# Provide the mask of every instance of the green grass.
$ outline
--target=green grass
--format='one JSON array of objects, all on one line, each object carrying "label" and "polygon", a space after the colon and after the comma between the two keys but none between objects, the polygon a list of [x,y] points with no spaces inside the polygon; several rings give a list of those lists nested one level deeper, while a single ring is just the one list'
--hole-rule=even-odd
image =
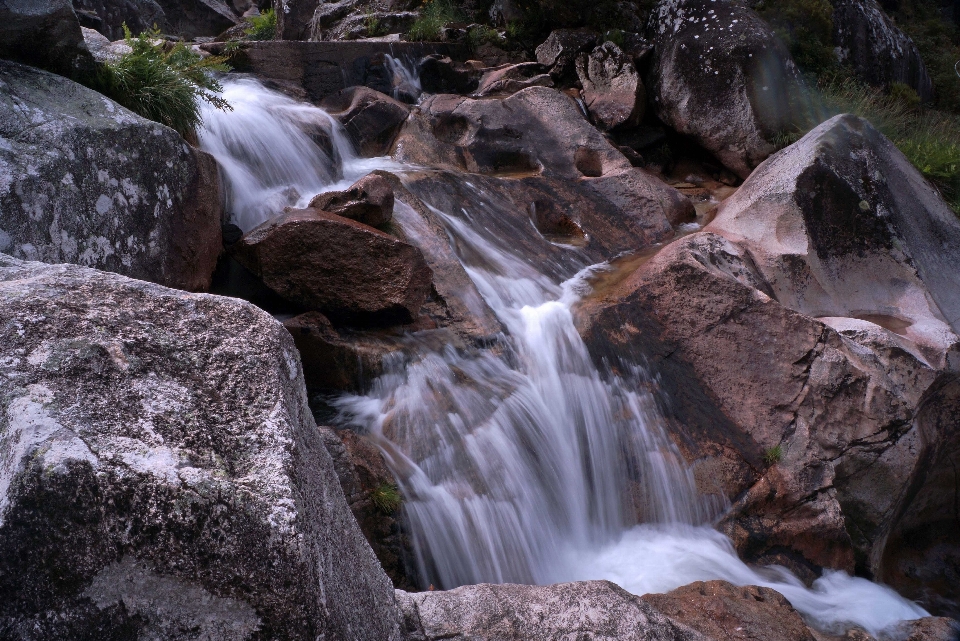
[{"label": "green grass", "polygon": [[174,43],[164,42],[156,30],[142,33],[135,38],[124,25],[127,43],[132,51],[103,65],[89,85],[139,115],[171,127],[186,136],[194,132],[201,123],[200,103],[205,100],[219,109],[230,110],[230,106],[219,94],[223,88],[210,72],[228,70],[222,58],[214,57],[203,58],[181,42]]},{"label": "green grass", "polygon": [[763,458],[764,463],[769,466],[781,461],[784,453],[782,445],[779,444],[765,451]]},{"label": "green grass", "polygon": [[817,75],[835,68],[837,64],[833,41],[833,8],[829,0],[762,0],[755,6],[759,15],[772,26],[777,35],[783,40],[799,68],[806,73]]},{"label": "green grass", "polygon": [[386,514],[391,514],[397,511],[400,507],[402,501],[402,497],[397,486],[390,483],[383,483],[370,493],[370,498],[375,507],[382,512]]},{"label": "green grass", "polygon": [[407,39],[415,41],[437,41],[441,38],[443,29],[449,24],[461,21],[465,18],[460,9],[450,0],[426,0],[420,11],[420,15],[411,27],[407,35]]},{"label": "green grass", "polygon": [[273,9],[267,9],[258,16],[252,16],[245,19],[252,25],[244,31],[245,35],[244,39],[254,41],[263,41],[272,40],[276,37],[277,23],[277,18]]}]

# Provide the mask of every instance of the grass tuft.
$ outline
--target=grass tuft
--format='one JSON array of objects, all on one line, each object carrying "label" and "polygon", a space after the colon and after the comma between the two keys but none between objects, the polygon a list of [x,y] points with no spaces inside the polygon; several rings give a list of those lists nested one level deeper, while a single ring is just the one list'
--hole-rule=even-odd
[{"label": "grass tuft", "polygon": [[267,9],[259,15],[246,18],[250,25],[248,29],[244,30],[245,35],[244,39],[254,41],[263,41],[272,40],[276,37],[277,25],[277,18],[274,9]]},{"label": "grass tuft", "polygon": [[464,17],[460,9],[450,0],[426,0],[420,11],[420,15],[411,27],[407,35],[407,39],[415,41],[436,41],[440,40],[444,28],[451,23],[462,21]]},{"label": "grass tuft", "polygon": [[763,460],[766,465],[770,466],[782,460],[783,456],[783,446],[779,444],[765,451]]},{"label": "grass tuft", "polygon": [[386,514],[391,514],[397,511],[400,507],[402,501],[402,497],[397,486],[391,483],[383,483],[373,490],[370,494],[371,501],[377,509]]}]

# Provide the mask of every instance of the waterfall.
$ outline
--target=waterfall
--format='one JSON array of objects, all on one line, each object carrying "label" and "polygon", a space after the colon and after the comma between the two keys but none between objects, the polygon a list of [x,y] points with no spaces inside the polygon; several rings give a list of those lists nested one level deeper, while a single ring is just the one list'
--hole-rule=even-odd
[{"label": "waterfall", "polygon": [[[464,350],[440,346],[415,334],[408,337],[408,356],[392,356],[366,395],[343,395],[334,401],[340,424],[367,432],[379,445],[400,486],[421,578],[443,589],[479,582],[545,583],[606,578],[635,593],[664,592],[697,580],[723,579],[739,585],[765,585],[782,593],[811,623],[824,630],[841,631],[853,623],[875,635],[899,621],[928,615],[923,609],[883,586],[839,572],[827,572],[809,588],[782,567],[751,568],[739,560],[730,540],[708,525],[725,506],[711,503],[697,494],[691,471],[668,438],[648,374],[638,363],[624,379],[602,372],[594,364],[573,323],[573,308],[589,288],[590,278],[609,266],[589,264],[577,248],[566,246],[564,263],[521,255],[508,212],[496,215],[502,204],[463,178],[462,188],[469,195],[457,211],[432,210],[444,223],[454,251],[479,292],[507,330],[495,347]],[[289,205],[303,206],[315,193],[338,187],[377,167],[403,170],[387,158],[359,160],[336,123],[320,109],[297,103],[249,79],[224,82],[234,112],[204,113],[203,146],[218,158],[228,186],[228,201],[238,225],[247,230]],[[329,128],[333,154],[316,145],[308,132],[318,123]],[[415,216],[400,200],[395,207]]]}]

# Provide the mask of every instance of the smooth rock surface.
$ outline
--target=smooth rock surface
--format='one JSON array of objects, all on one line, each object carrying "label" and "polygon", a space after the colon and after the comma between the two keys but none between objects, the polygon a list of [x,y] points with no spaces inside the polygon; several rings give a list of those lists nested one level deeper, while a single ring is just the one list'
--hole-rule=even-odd
[{"label": "smooth rock surface", "polygon": [[378,173],[374,172],[360,179],[346,190],[338,192],[328,192],[317,195],[308,206],[319,209],[374,227],[387,224],[392,218],[394,203],[394,190],[388,179]]},{"label": "smooth rock surface", "polygon": [[553,81],[548,74],[542,73],[543,67],[537,63],[520,63],[493,69],[483,74],[474,93],[475,96],[508,96],[528,87],[537,86],[553,87]]},{"label": "smooth rock surface", "polygon": [[390,151],[394,141],[410,111],[410,107],[382,93],[366,87],[351,87],[329,96],[320,102],[320,106],[344,126],[360,154],[366,157],[387,155]]},{"label": "smooth rock surface", "polygon": [[481,584],[461,587],[453,590],[412,593],[396,591],[404,641],[543,641],[561,639],[588,639],[595,641],[707,641],[701,634],[668,618],[639,598],[606,581],[588,581],[542,586]]},{"label": "smooth rock surface", "polygon": [[0,226],[0,251],[23,259],[80,264],[188,290],[205,290],[209,285],[221,247],[221,219],[220,182],[214,158],[191,147],[173,130],[138,116],[105,97],[64,78],[14,63],[0,61]]},{"label": "smooth rock surface", "polygon": [[166,14],[156,0],[73,0],[74,10],[91,12],[97,16],[100,20],[97,30],[111,41],[116,41],[124,38],[124,32],[122,27],[125,23],[134,35],[152,29],[155,25],[163,31],[167,28]]},{"label": "smooth rock surface", "polygon": [[197,37],[211,37],[216,36],[239,22],[239,17],[230,6],[221,0],[156,0],[162,9],[166,18],[167,28],[172,33],[186,40],[191,40]]},{"label": "smooth rock surface", "polygon": [[429,291],[432,274],[419,249],[372,227],[316,209],[287,211],[249,232],[232,250],[237,260],[257,276],[269,287],[284,298],[307,308],[320,311],[334,319],[359,324],[386,324],[409,323],[417,317]]},{"label": "smooth rock surface", "polygon": [[593,120],[600,129],[607,131],[621,126],[626,127],[639,124],[643,116],[646,102],[646,93],[638,72],[632,60],[612,42],[606,42],[588,54],[582,53],[577,57],[576,70],[582,86],[583,99]]},{"label": "smooth rock surface", "polygon": [[0,636],[17,639],[76,639],[154,638],[228,640],[273,638],[394,639],[395,604],[392,588],[349,512],[329,457],[309,410],[297,353],[288,332],[264,311],[234,299],[186,293],[78,266],[23,262],[0,254],[0,526]]},{"label": "smooth rock surface", "polygon": [[670,127],[691,137],[740,177],[746,178],[754,168],[775,150],[772,140],[777,133],[791,128],[796,114],[796,104],[803,97],[799,74],[789,54],[768,25],[744,4],[733,0],[702,1],[698,0],[661,0],[651,14],[647,33],[655,48],[646,85],[655,114]]},{"label": "smooth rock surface", "polygon": [[45,68],[66,75],[82,71],[90,71],[92,60],[83,45],[80,23],[69,0],[0,0],[0,58],[17,60],[30,65]]}]

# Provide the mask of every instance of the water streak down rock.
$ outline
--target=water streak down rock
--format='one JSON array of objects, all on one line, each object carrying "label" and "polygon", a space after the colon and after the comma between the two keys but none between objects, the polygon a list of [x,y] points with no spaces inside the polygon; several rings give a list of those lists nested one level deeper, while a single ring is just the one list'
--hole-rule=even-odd
[{"label": "water streak down rock", "polygon": [[289,333],[267,313],[235,299],[189,294],[83,267],[23,262],[0,254],[0,540],[0,637],[18,639],[202,638],[217,641],[256,639],[394,639],[396,627],[393,589],[353,519],[309,409],[298,357]]}]

